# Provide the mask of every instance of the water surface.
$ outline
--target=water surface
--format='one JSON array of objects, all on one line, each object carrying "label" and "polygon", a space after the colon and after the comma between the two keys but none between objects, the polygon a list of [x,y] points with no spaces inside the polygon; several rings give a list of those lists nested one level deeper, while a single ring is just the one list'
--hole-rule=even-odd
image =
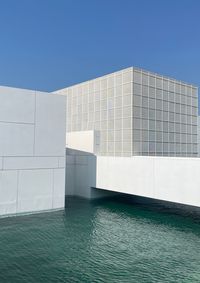
[{"label": "water surface", "polygon": [[0,219],[0,283],[6,282],[11,283],[19,282],[38,283],[43,282],[96,283],[100,282],[113,283],[128,283],[132,282],[141,283],[157,282],[161,283],[170,282],[200,282],[200,218],[199,214],[183,213],[149,205],[140,205],[114,200],[105,200],[92,202],[77,198],[67,199],[65,211]]}]

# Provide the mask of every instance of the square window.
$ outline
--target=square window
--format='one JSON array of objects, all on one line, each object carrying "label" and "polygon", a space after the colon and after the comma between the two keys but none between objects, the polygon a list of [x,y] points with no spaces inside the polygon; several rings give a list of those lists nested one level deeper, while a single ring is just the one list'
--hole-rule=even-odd
[{"label": "square window", "polygon": [[169,92],[169,100],[170,102],[174,102],[174,99],[175,97],[173,92]]},{"label": "square window", "polygon": [[149,109],[147,108],[142,108],[142,118],[147,119],[149,118]]},{"label": "square window", "polygon": [[131,105],[131,100],[132,96],[130,95],[124,95],[123,98],[123,104],[124,106],[128,106]]},{"label": "square window", "polygon": [[122,152],[122,142],[115,142],[115,152],[119,152],[117,153]]},{"label": "square window", "polygon": [[148,130],[149,128],[149,121],[146,119],[142,119],[142,127],[144,130]]},{"label": "square window", "polygon": [[160,89],[162,89],[163,85],[162,80],[162,78],[158,78],[157,76],[156,81],[156,87]]},{"label": "square window", "polygon": [[115,100],[115,107],[122,107],[122,97],[116,97]]},{"label": "square window", "polygon": [[141,119],[134,118],[133,121],[134,130],[135,129],[140,129],[141,125]]},{"label": "square window", "polygon": [[148,141],[149,140],[148,131],[146,130],[142,130],[142,141]]},{"label": "square window", "polygon": [[156,103],[156,109],[158,110],[162,110],[162,100],[158,100],[157,98]]},{"label": "square window", "polygon": [[156,132],[156,141],[158,142],[162,142],[162,138],[163,140],[162,136],[162,132]]},{"label": "square window", "polygon": [[164,78],[163,83],[163,88],[164,90],[168,90],[168,80],[165,80]]},{"label": "square window", "polygon": [[134,71],[134,83],[136,83],[141,84],[142,82],[142,76],[141,72]]},{"label": "square window", "polygon": [[136,106],[141,106],[141,101],[142,103],[141,96],[135,95],[134,95],[133,98],[133,105]]},{"label": "square window", "polygon": [[149,76],[149,85],[153,87],[155,87],[155,77],[153,76]]},{"label": "square window", "polygon": [[149,108],[154,109],[155,109],[155,99],[149,98]]},{"label": "square window", "polygon": [[132,72],[130,71],[126,72],[124,72],[123,75],[123,83],[128,83],[132,82]]},{"label": "square window", "polygon": [[175,114],[171,112],[169,112],[169,120],[170,122],[174,122],[175,118]]},{"label": "square window", "polygon": [[133,86],[133,94],[136,95],[134,94],[138,95],[141,95],[141,85],[139,84],[134,83]]},{"label": "square window", "polygon": [[[132,125],[131,124],[132,119],[130,118],[125,118],[127,119],[123,119],[123,128],[128,129],[130,129]],[[140,119],[135,118],[134,121],[136,119],[140,121]]]},{"label": "square window", "polygon": [[[114,119],[114,109],[109,109],[108,112],[108,119]],[[116,113],[115,111],[116,118],[117,116],[117,111],[121,109],[122,108],[115,109]],[[121,118],[120,114],[118,118]]]},{"label": "square window", "polygon": [[164,132],[168,132],[168,122],[163,122],[163,130]]},{"label": "square window", "polygon": [[162,111],[158,110],[156,110],[156,120],[162,120]]},{"label": "square window", "polygon": [[163,98],[163,94],[161,89],[156,89],[156,99],[158,99],[162,100]]},{"label": "square window", "polygon": [[155,142],[156,140],[156,133],[153,131],[149,131],[149,140]]},{"label": "square window", "polygon": [[168,92],[164,90],[163,93],[163,100],[168,101]]},{"label": "square window", "polygon": [[175,142],[175,137],[174,133],[169,133],[169,140],[170,144],[171,142]]},{"label": "square window", "polygon": [[108,120],[108,127],[109,131],[110,129],[114,129],[114,120]]},{"label": "square window", "polygon": [[122,129],[122,119],[116,119],[115,122],[115,128],[118,129]]},{"label": "square window", "polygon": [[116,89],[116,96],[121,96],[122,94],[122,86],[117,86]]},{"label": "square window", "polygon": [[143,85],[142,88],[142,95],[148,97],[149,93],[149,87]]},{"label": "square window", "polygon": [[149,130],[155,130],[155,121],[153,120],[149,120]]},{"label": "square window", "polygon": [[135,107],[134,105],[133,110],[133,116],[137,118],[140,118],[141,116],[141,108],[139,107]]},{"label": "square window", "polygon": [[177,93],[175,93],[175,102],[180,104],[181,102],[181,95]]},{"label": "square window", "polygon": [[169,107],[167,106],[169,106],[167,101],[163,101],[163,109],[164,111],[168,111]]},{"label": "square window", "polygon": [[149,87],[149,96],[150,98],[154,98],[155,100],[155,88],[151,87]]},{"label": "square window", "polygon": [[124,129],[123,132],[123,140],[131,141],[132,137],[132,133],[131,129]]},{"label": "square window", "polygon": [[109,130],[107,134],[108,136],[108,140],[110,141],[114,141],[114,131],[113,130]]},{"label": "square window", "polygon": [[181,85],[181,93],[185,95],[186,93],[186,89],[185,85]]},{"label": "square window", "polygon": [[142,151],[144,152],[148,152],[149,148],[149,143],[147,142],[142,142]]},{"label": "square window", "polygon": [[138,153],[141,152],[141,148],[142,144],[141,142],[134,142],[133,145],[133,151],[134,153]]},{"label": "square window", "polygon": [[142,97],[142,107],[144,107],[148,108],[148,98],[146,97]]},{"label": "square window", "polygon": [[122,118],[122,108],[115,108],[115,119],[119,119]]},{"label": "square window", "polygon": [[174,88],[175,86],[173,82],[169,81],[169,90],[170,92],[174,92]]},{"label": "square window", "polygon": [[141,131],[139,130],[133,130],[133,140],[136,141],[140,141],[141,139]]},{"label": "square window", "polygon": [[123,110],[123,117],[127,117],[125,118],[130,117],[132,116],[132,107],[128,106],[129,107],[124,107]]},{"label": "square window", "polygon": [[148,75],[143,73],[142,76],[142,84],[147,85],[148,85],[149,78]]},{"label": "square window", "polygon": [[132,84],[130,83],[126,83],[128,84],[124,84],[123,87],[123,92],[124,96],[126,94],[132,94]]},{"label": "square window", "polygon": [[175,127],[174,123],[169,122],[169,132],[173,133],[174,131],[175,133]]},{"label": "square window", "polygon": [[[154,120],[155,118],[155,112],[157,111],[150,109],[149,112],[149,119],[150,119]],[[144,116],[144,118],[145,118],[145,117]]]},{"label": "square window", "polygon": [[116,85],[118,86],[122,84],[122,74],[118,74],[117,76],[116,74]]},{"label": "square window", "polygon": [[168,112],[164,111],[163,112],[163,119],[164,121],[168,121]]},{"label": "square window", "polygon": [[118,141],[122,141],[122,131],[118,130],[116,130],[115,133],[115,140]]},{"label": "square window", "polygon": [[162,124],[164,124],[160,121],[156,121],[156,130],[158,131],[162,131]]},{"label": "square window", "polygon": [[168,151],[168,143],[164,143],[163,146],[163,150],[166,154]]},{"label": "square window", "polygon": [[162,144],[163,143],[158,143],[160,142],[156,143],[156,152],[160,152],[161,153],[163,149]]},{"label": "square window", "polygon": [[154,143],[153,141],[149,143],[149,152],[154,153],[155,152],[156,146],[155,141]]}]

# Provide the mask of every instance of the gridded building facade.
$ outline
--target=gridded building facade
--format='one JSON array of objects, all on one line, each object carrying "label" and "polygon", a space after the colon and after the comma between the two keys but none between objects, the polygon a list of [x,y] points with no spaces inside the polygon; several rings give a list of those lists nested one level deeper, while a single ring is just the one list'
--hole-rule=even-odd
[{"label": "gridded building facade", "polygon": [[67,88],[58,91],[56,92],[67,96],[67,132],[78,131],[95,130],[100,131],[100,155],[119,156],[146,155],[144,156],[174,156],[193,157],[197,156],[197,135],[198,99],[197,88],[191,85],[149,72],[134,68],[129,68]]}]

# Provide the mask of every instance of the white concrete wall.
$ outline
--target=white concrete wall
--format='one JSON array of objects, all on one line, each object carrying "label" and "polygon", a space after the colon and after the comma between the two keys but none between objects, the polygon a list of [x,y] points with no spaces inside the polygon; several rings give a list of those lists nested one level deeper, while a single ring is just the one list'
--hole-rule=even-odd
[{"label": "white concrete wall", "polygon": [[187,158],[165,157],[133,157],[129,158],[103,157],[98,156],[97,159],[97,168],[96,187],[98,188],[141,196],[162,200],[184,204],[196,206],[200,207],[200,158]]},{"label": "white concrete wall", "polygon": [[97,157],[93,154],[76,150],[68,149],[66,151],[66,188],[65,192],[66,196],[77,196],[86,198],[91,199],[108,196],[110,193],[106,191],[99,190],[95,190],[97,178],[96,180],[96,164]]},{"label": "white concrete wall", "polygon": [[66,124],[65,97],[63,96],[28,90],[4,87],[0,87],[0,215],[4,215],[31,212],[54,209],[59,209],[64,207],[65,169],[65,140]]},{"label": "white concrete wall", "polygon": [[[89,154],[82,152],[67,150],[66,163],[66,195],[75,195],[88,198],[93,198],[106,196],[106,191],[114,192],[118,192],[172,202],[200,207],[200,158],[161,157],[145,157],[141,156],[135,157],[115,157],[97,156],[93,154]],[[99,190],[92,189],[97,187]]]},{"label": "white concrete wall", "polygon": [[198,149],[198,157],[200,157],[200,116],[198,116],[198,127],[197,134],[199,135],[197,135]]},{"label": "white concrete wall", "polygon": [[100,147],[100,132],[98,131],[78,131],[74,132],[70,132],[66,133],[66,147],[69,148],[73,149],[87,152],[92,153],[99,153]]}]

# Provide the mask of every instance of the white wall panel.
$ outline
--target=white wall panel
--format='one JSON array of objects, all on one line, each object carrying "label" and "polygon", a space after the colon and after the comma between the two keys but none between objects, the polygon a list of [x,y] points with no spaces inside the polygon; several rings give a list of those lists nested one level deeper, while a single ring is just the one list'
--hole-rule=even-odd
[{"label": "white wall panel", "polygon": [[53,188],[53,208],[58,208],[63,207],[65,203],[65,198],[64,200],[63,195],[65,195],[65,168],[60,168],[62,169],[54,169],[54,175],[53,179],[54,183]]},{"label": "white wall panel", "polygon": [[52,208],[53,199],[52,195],[53,189],[53,169],[45,169],[41,170],[25,170],[19,171],[18,197],[18,212],[36,211],[47,210]]},{"label": "white wall panel", "polygon": [[17,171],[0,171],[0,215],[13,214],[15,214],[16,213],[17,201],[18,173]]},{"label": "white wall panel", "polygon": [[60,209],[64,209],[65,191],[65,151],[66,117],[65,108],[66,106],[65,97],[58,95],[5,87],[0,87],[0,215],[6,215],[41,211],[43,210]]},{"label": "white wall panel", "polygon": [[58,162],[59,158],[57,157],[4,157],[3,160],[3,169],[7,170],[20,169],[38,169],[53,168],[57,168],[58,166]]},{"label": "white wall panel", "polygon": [[0,86],[0,121],[12,122],[21,123],[34,123],[35,103],[35,91],[18,89],[16,88],[4,87]]},{"label": "white wall panel", "polygon": [[65,138],[66,140],[65,133],[62,128],[66,128],[66,120],[65,107],[66,101],[64,96],[58,96],[50,94],[43,93],[37,92],[36,97],[36,111],[35,142],[35,155],[46,156],[50,155],[53,156],[65,156]]},{"label": "white wall panel", "polygon": [[29,124],[25,124],[9,123],[0,122],[0,156],[28,156],[33,155],[34,139],[34,125]]},{"label": "white wall panel", "polygon": [[199,158],[152,157],[112,158],[113,157],[97,157],[97,172],[96,187],[107,190],[142,196],[162,200],[184,204],[196,206],[200,207],[200,160]]},{"label": "white wall panel", "polygon": [[3,159],[4,158],[0,157],[0,170],[4,169],[3,168]]},{"label": "white wall panel", "polygon": [[61,168],[65,168],[65,161],[66,163],[65,157],[59,157],[58,160],[58,166]]}]

